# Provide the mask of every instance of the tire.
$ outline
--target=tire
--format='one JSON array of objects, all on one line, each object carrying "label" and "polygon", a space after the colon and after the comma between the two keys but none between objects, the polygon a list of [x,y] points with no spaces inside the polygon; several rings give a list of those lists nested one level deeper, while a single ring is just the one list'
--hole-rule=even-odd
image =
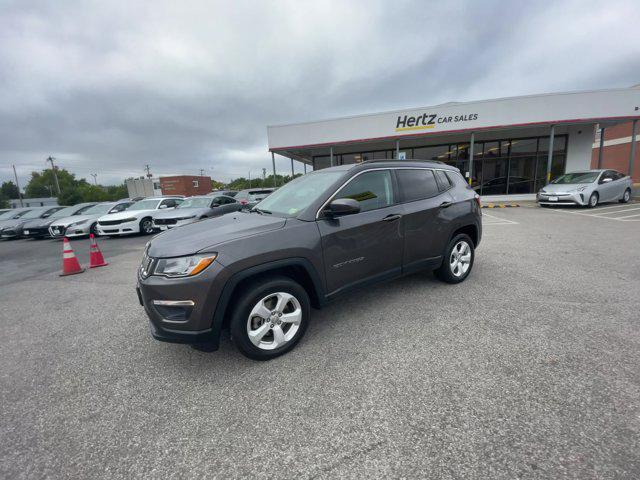
[{"label": "tire", "polygon": [[[289,277],[279,276],[273,276],[250,284],[242,289],[242,294],[235,302],[230,324],[230,331],[232,340],[241,353],[251,359],[264,361],[275,358],[291,350],[300,340],[306,331],[310,316],[310,301],[307,293],[301,285]],[[284,308],[279,308],[275,305],[279,301],[284,301]],[[296,322],[284,320],[287,315]],[[250,331],[255,333],[250,339]]]},{"label": "tire", "polygon": [[[469,236],[465,234],[459,234],[451,239],[445,251],[442,264],[435,272],[437,277],[446,283],[455,284],[462,282],[468,277],[472,269],[475,257],[474,243]],[[465,261],[461,261],[464,256]]]},{"label": "tire", "polygon": [[90,226],[90,228],[89,233],[94,235],[96,237],[100,236],[99,235],[97,231],[97,223],[95,223]]},{"label": "tire", "polygon": [[599,195],[597,192],[593,192],[589,198],[589,200],[587,206],[589,208],[593,208],[597,206],[599,199]]},{"label": "tire", "polygon": [[140,223],[140,233],[144,235],[149,235],[153,233],[153,222],[151,218],[143,218]]},{"label": "tire", "polygon": [[621,203],[627,203],[630,201],[631,197],[631,191],[628,187],[623,194],[622,198],[618,201]]}]

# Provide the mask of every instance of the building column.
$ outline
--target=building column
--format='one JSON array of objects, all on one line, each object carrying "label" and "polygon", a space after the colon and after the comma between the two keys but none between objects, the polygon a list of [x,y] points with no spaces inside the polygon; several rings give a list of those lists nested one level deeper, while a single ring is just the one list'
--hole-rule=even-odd
[{"label": "building column", "polygon": [[330,166],[333,167],[334,165],[334,159],[333,148],[331,145],[330,150]]},{"label": "building column", "polygon": [[303,161],[304,174],[308,173],[307,172],[307,164],[304,162]]},{"label": "building column", "polygon": [[601,128],[601,132],[599,146],[598,160],[597,167],[601,168],[603,156],[604,141],[605,133],[605,128]]},{"label": "building column", "polygon": [[551,170],[553,155],[554,140],[555,130],[555,125],[552,125],[550,129],[550,134],[548,151],[547,168],[547,183],[550,182],[551,176]]},{"label": "building column", "polygon": [[638,119],[633,120],[632,126],[631,143],[628,174],[631,178],[633,175],[634,163],[635,159],[636,145],[636,139],[637,127]]},{"label": "building column", "polygon": [[294,161],[292,157],[291,159],[291,175],[292,179],[294,175]]},{"label": "building column", "polygon": [[395,145],[395,149],[396,153],[395,155],[395,159],[399,159],[399,156],[400,144],[399,140],[396,140]]},{"label": "building column", "polygon": [[471,132],[470,144],[469,151],[469,175],[468,182],[470,186],[472,184],[473,172],[474,150],[474,146],[475,136],[474,132]]},{"label": "building column", "polygon": [[275,188],[277,187],[276,180],[276,172],[275,159],[274,152],[271,152],[272,159],[273,175],[273,187]]}]

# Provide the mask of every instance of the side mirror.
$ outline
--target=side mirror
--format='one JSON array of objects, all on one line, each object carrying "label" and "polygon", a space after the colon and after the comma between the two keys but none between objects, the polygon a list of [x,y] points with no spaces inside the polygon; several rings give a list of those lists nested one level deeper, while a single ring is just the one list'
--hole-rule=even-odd
[{"label": "side mirror", "polygon": [[331,216],[336,217],[347,215],[355,214],[360,212],[360,206],[359,202],[353,199],[345,198],[333,200],[328,207],[328,211]]},{"label": "side mirror", "polygon": [[161,205],[160,204],[159,209],[166,209],[167,207],[167,205]]},{"label": "side mirror", "polygon": [[211,206],[213,208],[218,207],[221,205],[218,203],[213,203]]},{"label": "side mirror", "polygon": [[604,178],[602,181],[602,183],[608,183],[612,181],[612,179],[610,178]]}]

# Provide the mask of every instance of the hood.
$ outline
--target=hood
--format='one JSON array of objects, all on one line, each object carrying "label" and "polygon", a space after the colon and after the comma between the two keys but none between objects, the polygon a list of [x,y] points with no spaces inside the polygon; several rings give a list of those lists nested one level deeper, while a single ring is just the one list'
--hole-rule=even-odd
[{"label": "hood", "polygon": [[74,223],[85,220],[93,220],[103,215],[101,214],[95,214],[93,215],[77,215],[56,219],[50,223],[50,225],[61,226],[67,226]]},{"label": "hood", "polygon": [[565,193],[574,191],[580,187],[588,187],[592,184],[586,184],[548,184],[544,186],[543,190],[548,193]]},{"label": "hood", "polygon": [[142,218],[142,216],[148,215],[151,213],[157,212],[158,210],[153,209],[151,210],[135,210],[133,211],[125,210],[121,212],[103,215],[98,217],[98,221],[102,220],[106,221],[111,220],[123,220],[127,218]]},{"label": "hood", "polygon": [[9,220],[3,221],[0,225],[0,229],[9,228],[15,228],[20,226],[24,224],[28,220],[14,219],[13,220]]},{"label": "hood", "polygon": [[281,228],[285,225],[287,219],[254,213],[236,213],[229,214],[199,222],[192,223],[175,229],[169,230],[155,237],[149,244],[148,254],[152,257],[166,257],[190,255],[205,250],[212,250],[218,245],[242,238]]},{"label": "hood", "polygon": [[187,208],[164,210],[154,215],[154,219],[170,219],[177,218],[194,217],[192,216],[198,217],[208,213],[210,209],[206,207],[200,207],[196,208]]},{"label": "hood", "polygon": [[57,219],[47,218],[43,218],[41,219],[33,219],[28,221],[23,225],[26,229],[31,228],[48,228],[52,222],[53,222]]}]

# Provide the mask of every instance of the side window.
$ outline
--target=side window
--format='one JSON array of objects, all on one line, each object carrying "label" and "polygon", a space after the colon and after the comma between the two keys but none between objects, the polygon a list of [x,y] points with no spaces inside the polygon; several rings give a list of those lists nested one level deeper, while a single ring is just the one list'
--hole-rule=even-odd
[{"label": "side window", "polygon": [[168,208],[171,208],[177,205],[174,199],[166,199],[162,201],[160,205],[164,205]]},{"label": "side window", "polygon": [[614,180],[619,180],[625,177],[625,175],[623,173],[619,172],[616,171],[615,173]]},{"label": "side window", "polygon": [[383,208],[393,204],[393,190],[390,170],[378,170],[364,173],[356,177],[337,193],[335,199],[348,198],[357,200],[360,204],[362,212]]},{"label": "side window", "polygon": [[604,183],[605,178],[606,179],[610,179],[613,180],[615,177],[615,175],[613,171],[609,170],[606,170],[602,175],[599,181],[600,184]]},{"label": "side window", "polygon": [[435,170],[435,174],[438,185],[440,192],[443,192],[451,188],[452,185],[449,179],[444,171],[440,170]]},{"label": "side window", "polygon": [[433,171],[426,169],[399,169],[396,172],[403,201],[409,202],[434,196],[440,194]]},{"label": "side window", "polygon": [[224,197],[218,196],[220,197],[214,197],[212,201],[212,204],[226,205],[226,200]]}]

